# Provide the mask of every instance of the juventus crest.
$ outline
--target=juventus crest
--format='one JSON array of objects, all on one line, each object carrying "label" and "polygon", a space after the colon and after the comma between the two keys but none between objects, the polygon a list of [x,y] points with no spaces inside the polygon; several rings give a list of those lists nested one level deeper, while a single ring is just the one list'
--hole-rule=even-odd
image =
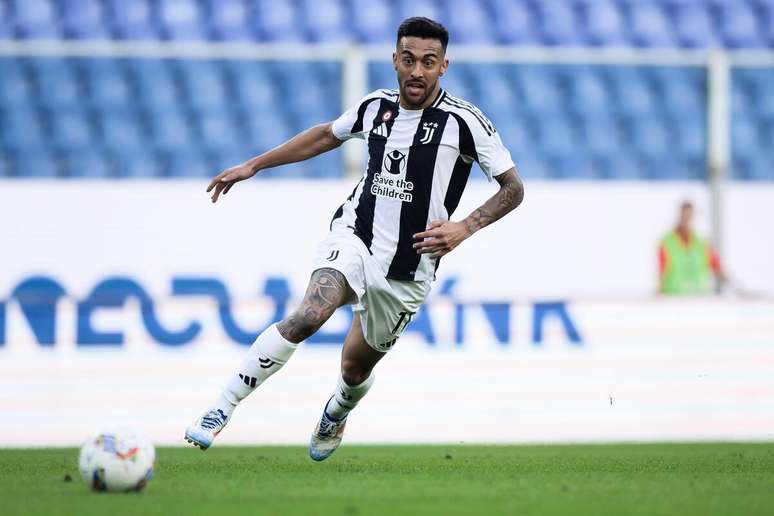
[{"label": "juventus crest", "polygon": [[438,127],[438,122],[424,122],[422,125],[422,129],[425,131],[422,137],[419,141],[420,144],[425,144],[429,143],[432,139],[434,135],[435,131]]}]

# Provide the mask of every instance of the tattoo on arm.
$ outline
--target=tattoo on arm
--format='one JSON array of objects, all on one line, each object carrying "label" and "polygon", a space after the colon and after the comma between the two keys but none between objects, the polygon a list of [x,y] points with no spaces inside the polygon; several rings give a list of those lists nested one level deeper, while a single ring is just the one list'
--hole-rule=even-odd
[{"label": "tattoo on arm", "polygon": [[317,331],[338,307],[346,303],[352,295],[352,291],[342,273],[333,269],[325,268],[316,270],[313,274],[301,305],[291,314],[278,324],[278,329],[282,336],[292,342],[299,342],[307,338]]},{"label": "tattoo on arm", "polygon": [[514,209],[522,202],[524,194],[523,184],[520,179],[516,174],[515,169],[509,171],[494,178],[500,183],[500,190],[466,218],[463,221],[471,234],[484,227],[501,218]]}]

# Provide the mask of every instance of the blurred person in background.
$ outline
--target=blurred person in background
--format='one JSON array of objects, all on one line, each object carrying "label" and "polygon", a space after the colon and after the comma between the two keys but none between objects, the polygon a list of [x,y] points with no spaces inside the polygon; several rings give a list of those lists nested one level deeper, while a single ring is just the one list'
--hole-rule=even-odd
[{"label": "blurred person in background", "polygon": [[659,248],[659,290],[660,294],[681,295],[706,295],[719,292],[728,280],[716,252],[707,242],[698,236],[692,227],[695,206],[689,201],[684,201],[680,206],[677,226],[662,238]]}]

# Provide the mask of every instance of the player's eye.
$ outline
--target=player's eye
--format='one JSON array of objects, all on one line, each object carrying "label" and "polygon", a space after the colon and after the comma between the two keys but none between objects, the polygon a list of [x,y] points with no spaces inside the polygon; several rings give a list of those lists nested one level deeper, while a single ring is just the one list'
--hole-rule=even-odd
[{"label": "player's eye", "polygon": [[412,59],[408,57],[404,57],[402,61],[403,61],[403,63],[408,65],[412,64],[413,60]]}]

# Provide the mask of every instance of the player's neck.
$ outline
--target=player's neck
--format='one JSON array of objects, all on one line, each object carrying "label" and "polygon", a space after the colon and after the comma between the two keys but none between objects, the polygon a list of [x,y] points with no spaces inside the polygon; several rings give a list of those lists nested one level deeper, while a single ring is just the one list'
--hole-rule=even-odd
[{"label": "player's neck", "polygon": [[424,102],[420,105],[411,105],[407,104],[403,95],[400,95],[399,100],[399,104],[402,109],[419,111],[424,109],[433,105],[438,98],[441,90],[440,82],[437,82],[434,89]]}]

